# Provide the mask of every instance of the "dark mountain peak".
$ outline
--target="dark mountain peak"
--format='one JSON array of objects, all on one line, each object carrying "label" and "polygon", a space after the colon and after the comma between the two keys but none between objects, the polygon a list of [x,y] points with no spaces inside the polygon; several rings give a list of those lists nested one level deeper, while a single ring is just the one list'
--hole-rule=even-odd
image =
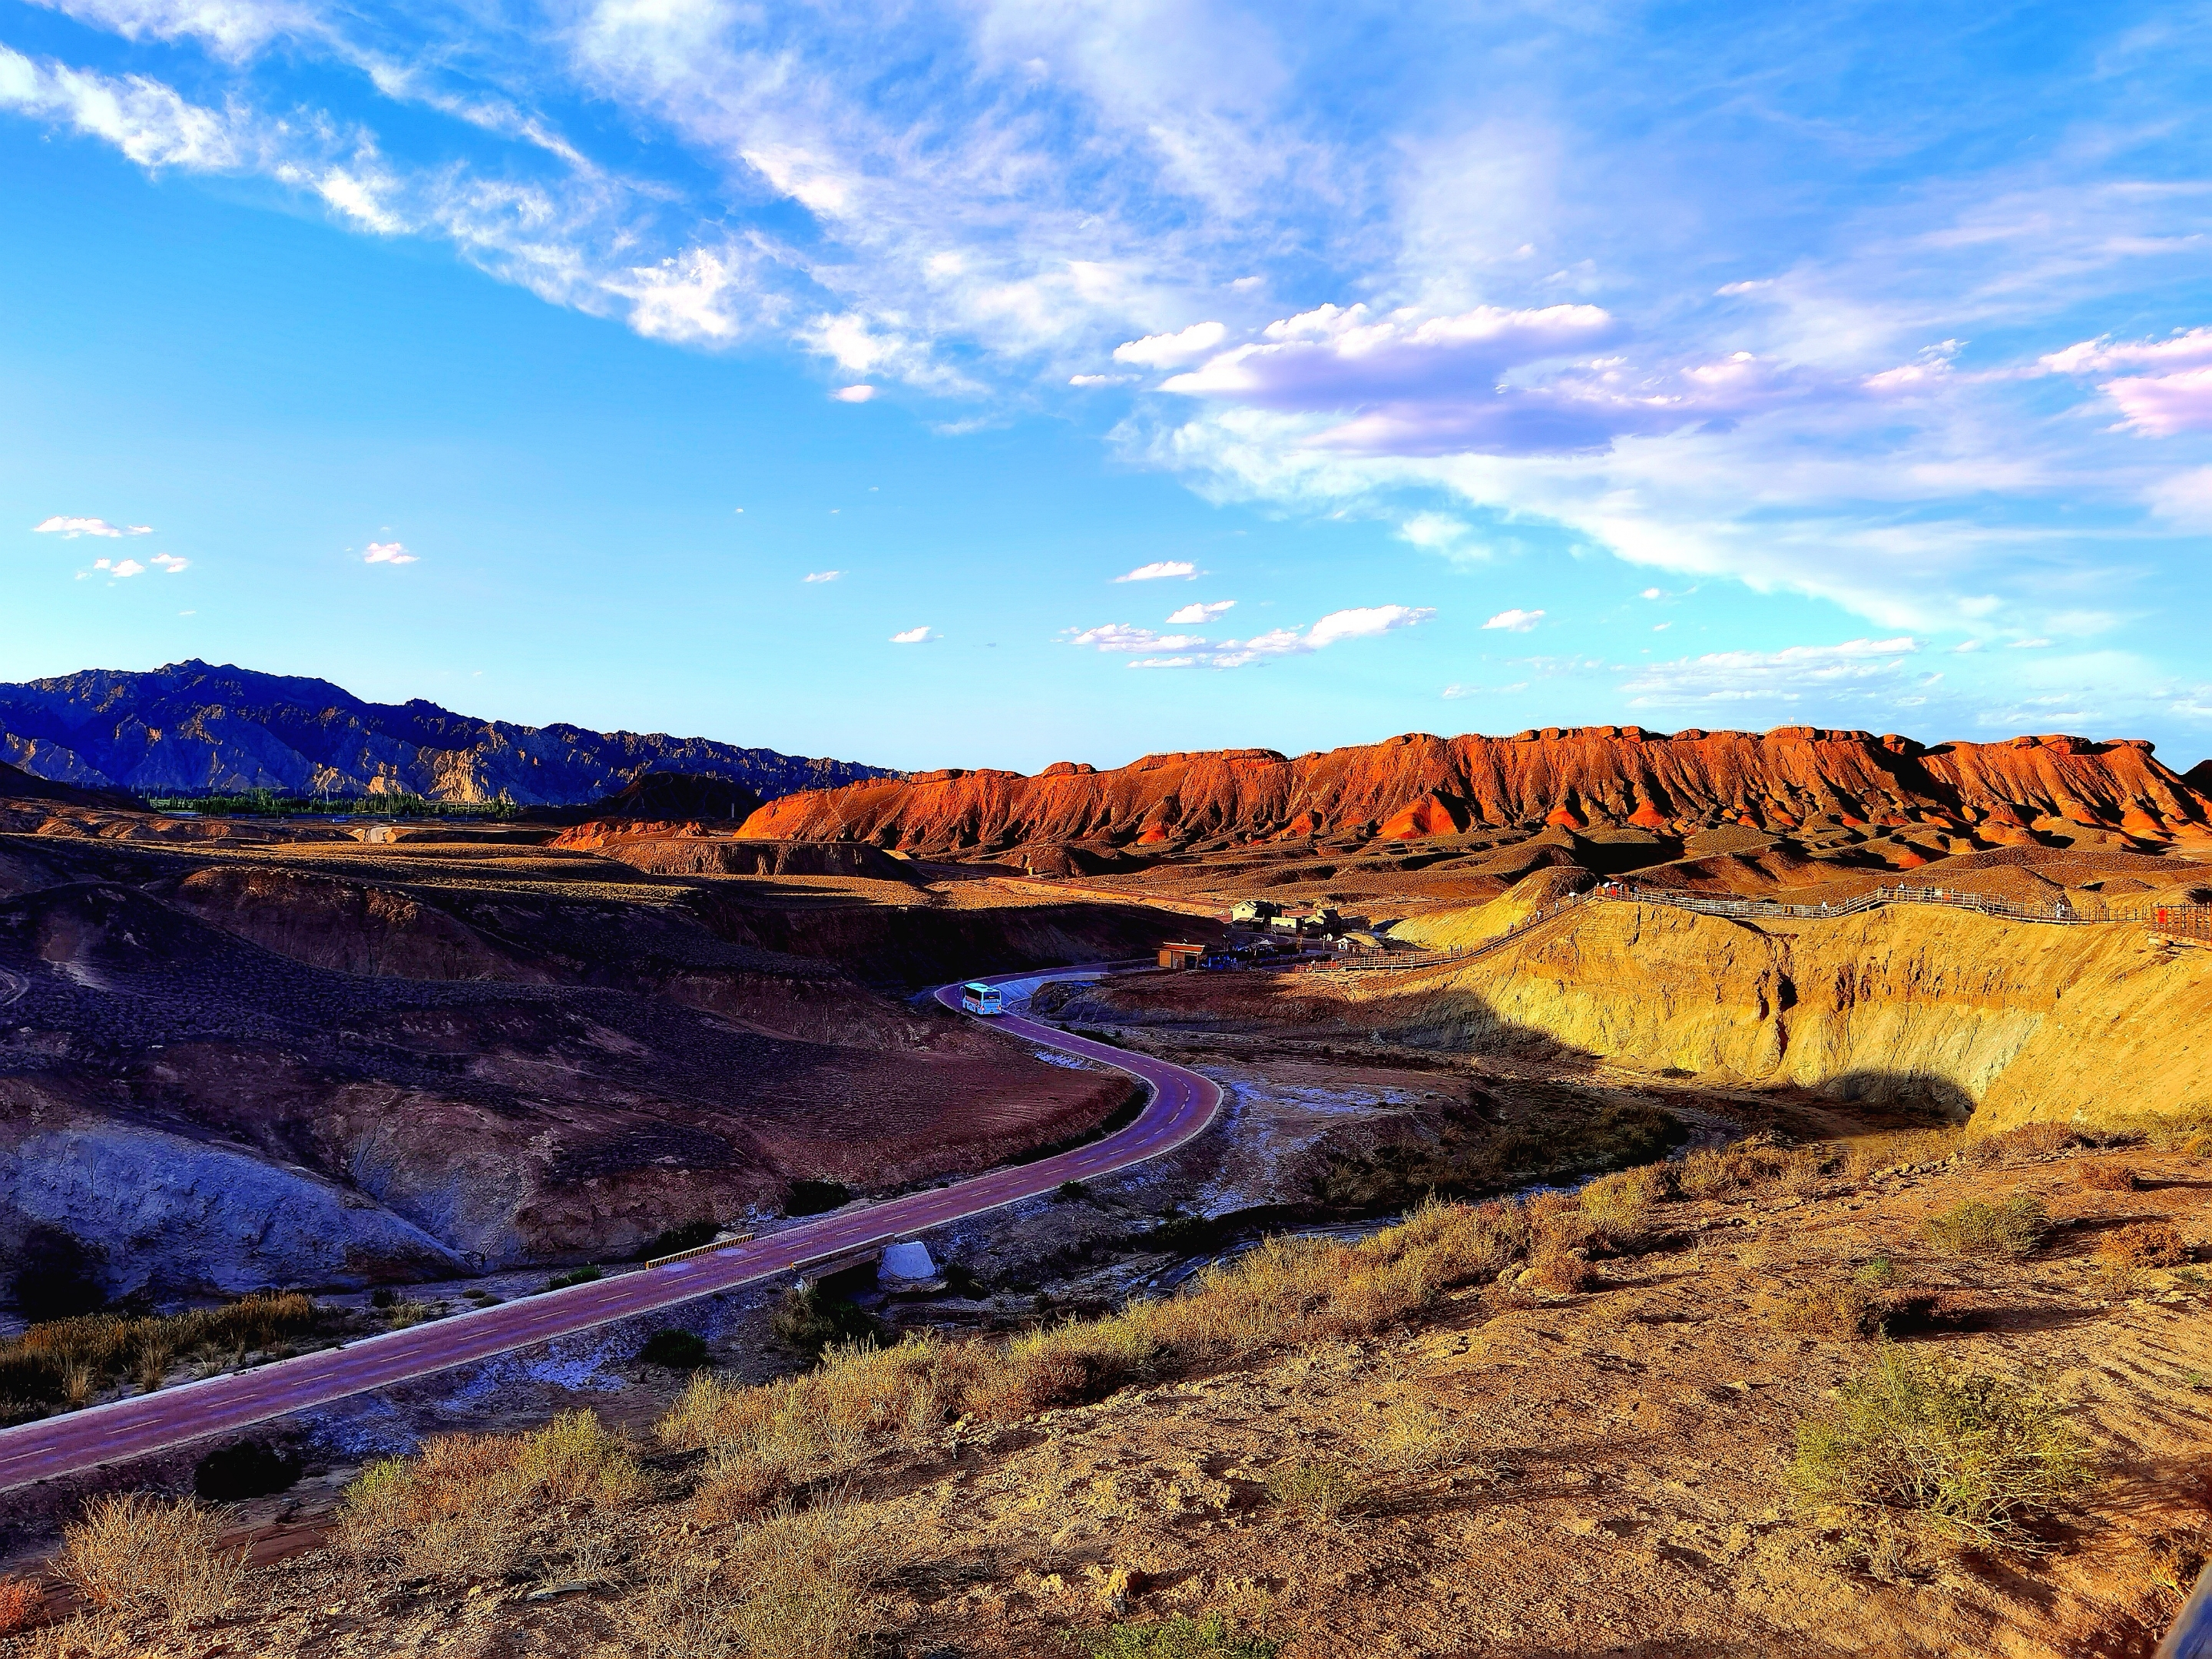
[{"label": "dark mountain peak", "polygon": [[369,702],[324,679],[272,674],[192,659],[147,672],[96,669],[0,688],[0,760],[36,777],[88,789],[121,788],[143,795],[193,795],[253,790],[347,796],[398,790],[434,799],[560,806],[583,805],[615,793],[647,773],[684,774],[737,786],[762,799],[888,775],[884,769],[658,733],[599,732],[562,723],[538,728],[461,714],[422,697],[397,705]]}]

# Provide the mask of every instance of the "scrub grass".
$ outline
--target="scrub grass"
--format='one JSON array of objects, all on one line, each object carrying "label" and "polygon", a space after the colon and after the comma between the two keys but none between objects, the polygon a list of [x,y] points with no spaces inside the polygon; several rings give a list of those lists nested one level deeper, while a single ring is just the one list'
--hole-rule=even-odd
[{"label": "scrub grass", "polygon": [[180,1360],[228,1358],[241,1363],[248,1352],[264,1351],[313,1327],[319,1316],[313,1299],[302,1292],[252,1295],[224,1306],[170,1316],[131,1316],[98,1313],[35,1324],[15,1337],[0,1341],[0,1423],[38,1417],[60,1406],[81,1407],[104,1387],[127,1376],[151,1393]]},{"label": "scrub grass", "polygon": [[1934,1247],[1947,1254],[1965,1257],[2023,1257],[2034,1252],[2051,1228],[2043,1202],[2030,1194],[2017,1194],[1996,1204],[1970,1199],[1928,1218],[1923,1224],[1923,1234]]},{"label": "scrub grass", "polygon": [[168,1500],[140,1492],[95,1498],[80,1520],[67,1527],[56,1569],[93,1609],[128,1618],[161,1617],[176,1627],[220,1616],[233,1604],[244,1574],[246,1551],[222,1548],[215,1512],[193,1499]]},{"label": "scrub grass", "polygon": [[1789,1479],[1812,1505],[1873,1525],[1898,1514],[1913,1517],[1960,1543],[2033,1547],[2027,1526],[2088,1480],[2084,1443],[2053,1398],[2036,1388],[1956,1367],[1940,1358],[1886,1347],[1872,1368],[1839,1387],[1833,1408],[1802,1424]]}]

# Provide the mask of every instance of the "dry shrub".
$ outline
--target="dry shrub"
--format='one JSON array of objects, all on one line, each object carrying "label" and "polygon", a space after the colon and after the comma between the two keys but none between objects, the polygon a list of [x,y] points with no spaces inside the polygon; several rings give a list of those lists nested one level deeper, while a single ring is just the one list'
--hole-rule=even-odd
[{"label": "dry shrub", "polygon": [[2022,1525],[2087,1480],[2084,1445],[2052,1398],[2030,1386],[1954,1368],[1940,1358],[1887,1347],[1872,1370],[1839,1387],[1834,1408],[1801,1425],[1790,1479],[1814,1505],[1867,1521],[1889,1511],[1917,1517],[1956,1540],[1984,1546],[2023,1543]]},{"label": "dry shrub", "polygon": [[808,1509],[783,1504],[765,1519],[735,1534],[720,1560],[690,1560],[654,1576],[641,1590],[618,1605],[629,1650],[652,1659],[703,1659],[704,1656],[758,1656],[760,1659],[848,1659],[875,1630],[883,1611],[874,1587],[892,1565],[889,1539],[877,1517],[835,1491]]},{"label": "dry shrub", "polygon": [[708,1525],[753,1519],[791,1497],[792,1471],[787,1464],[762,1456],[755,1452],[730,1448],[714,1452],[694,1492],[693,1514]]},{"label": "dry shrub", "polygon": [[1850,1281],[1822,1280],[1799,1285],[1784,1293],[1774,1308],[1773,1317],[1781,1328],[1832,1340],[1869,1340],[1883,1335],[1888,1310],[1885,1297],[1865,1285]]},{"label": "dry shrub", "polygon": [[2099,1161],[2081,1164],[2076,1170],[2078,1183],[2087,1189],[2109,1191],[2130,1191],[2137,1189],[2141,1184],[2139,1171],[2130,1164]]},{"label": "dry shrub", "polygon": [[2157,1149],[2193,1157],[2212,1156],[2212,1108],[2199,1105],[2176,1113],[2133,1115],[2110,1125],[2108,1138],[2139,1139]]},{"label": "dry shrub", "polygon": [[452,1579],[494,1577],[514,1569],[544,1525],[571,1516],[613,1513],[636,1505],[650,1490],[650,1480],[624,1440],[589,1412],[569,1412],[533,1433],[518,1436],[457,1435],[432,1439],[416,1457],[386,1459],[369,1465],[346,1491],[337,1531],[339,1547],[360,1563],[391,1565],[405,1577]]},{"label": "dry shrub", "polygon": [[2069,1125],[2037,1121],[1987,1136],[1969,1144],[1974,1151],[1991,1157],[2051,1155],[2082,1142],[2083,1133]]},{"label": "dry shrub", "polygon": [[193,1498],[169,1500],[141,1492],[106,1496],[92,1501],[78,1521],[66,1527],[57,1569],[93,1608],[131,1618],[160,1615],[179,1626],[218,1616],[231,1605],[244,1573],[246,1552],[223,1550],[215,1513]]},{"label": "dry shrub", "polygon": [[2160,1268],[2179,1266],[2188,1259],[2188,1249],[2181,1233],[2170,1222],[2147,1222],[2130,1224],[2106,1233],[2099,1242],[2095,1254],[2103,1261],[2124,1267]]},{"label": "dry shrub", "polygon": [[1620,1253],[1629,1253],[1647,1243],[1652,1208],[1673,1195],[1675,1171],[1665,1164],[1650,1164],[1600,1177],[1585,1185],[1578,1194],[1582,1237],[1570,1239],[1563,1229],[1556,1234],[1564,1243],[1582,1244],[1587,1249]]},{"label": "dry shrub", "polygon": [[1923,1220],[1922,1231],[1931,1244],[1946,1253],[1963,1256],[2023,1257],[2038,1248],[2050,1230],[2051,1221],[2041,1200],[2028,1194],[2015,1194],[1996,1204],[1970,1199]]},{"label": "dry shrub", "polygon": [[1331,1522],[1364,1495],[1351,1469],[1335,1459],[1305,1460],[1278,1466],[1268,1474],[1265,1485],[1272,1500],[1278,1505],[1308,1518]]},{"label": "dry shrub", "polygon": [[1675,1176],[1683,1196],[1694,1199],[1724,1198],[1765,1187],[1781,1178],[1802,1160],[1803,1155],[1762,1133],[1717,1149],[1701,1149],[1689,1153]]},{"label": "dry shrub", "polygon": [[1529,1282],[1541,1288],[1559,1294],[1572,1294],[1589,1289],[1596,1282],[1596,1276],[1583,1252],[1547,1242],[1538,1249],[1531,1259],[1527,1276]]},{"label": "dry shrub", "polygon": [[29,1627],[38,1618],[43,1608],[43,1595],[37,1583],[21,1578],[0,1579],[0,1638],[15,1635]]}]

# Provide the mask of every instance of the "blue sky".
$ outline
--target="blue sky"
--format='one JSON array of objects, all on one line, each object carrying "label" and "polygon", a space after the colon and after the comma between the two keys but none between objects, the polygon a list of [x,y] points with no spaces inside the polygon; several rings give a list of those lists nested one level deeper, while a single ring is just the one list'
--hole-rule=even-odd
[{"label": "blue sky", "polygon": [[402,8],[311,0],[0,0],[0,678],[203,656],[514,719],[673,731],[906,766],[1122,762],[1148,750],[1263,744],[1293,752],[1389,735],[1613,721],[1668,729],[1814,723],[1971,739],[2049,730],[2151,737],[2178,767],[2212,753],[2212,668],[2203,642],[2212,517],[2212,172],[2205,165],[2212,14],[2190,6],[1012,3],[747,5],[734,0],[489,0]]}]

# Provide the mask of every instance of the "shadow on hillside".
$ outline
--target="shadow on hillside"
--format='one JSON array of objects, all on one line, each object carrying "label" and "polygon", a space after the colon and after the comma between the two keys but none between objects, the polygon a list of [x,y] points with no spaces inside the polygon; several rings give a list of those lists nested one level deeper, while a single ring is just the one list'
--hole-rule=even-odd
[{"label": "shadow on hillside", "polygon": [[1971,1117],[1978,1104],[1965,1089],[1949,1079],[1929,1073],[1861,1068],[1833,1075],[1816,1086],[1814,1093],[1826,1099],[1946,1124],[1963,1124]]}]

